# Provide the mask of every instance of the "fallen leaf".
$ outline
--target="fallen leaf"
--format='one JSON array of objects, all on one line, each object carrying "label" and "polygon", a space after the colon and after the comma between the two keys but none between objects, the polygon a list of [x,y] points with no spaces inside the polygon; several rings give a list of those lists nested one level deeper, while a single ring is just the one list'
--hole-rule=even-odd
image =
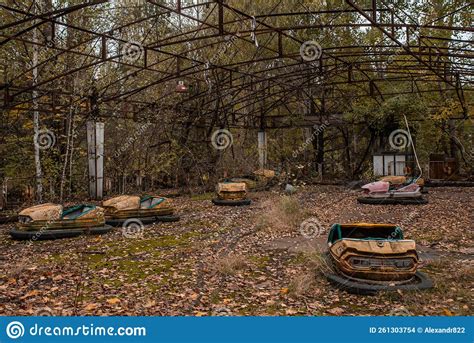
[{"label": "fallen leaf", "polygon": [[149,308],[155,306],[156,304],[157,303],[153,300],[149,300],[151,301],[146,302],[144,305],[145,308]]},{"label": "fallen leaf", "polygon": [[88,304],[83,308],[87,311],[91,311],[95,310],[98,306],[99,305],[95,303],[91,303],[89,304]]},{"label": "fallen leaf", "polygon": [[120,302],[120,299],[118,298],[110,298],[112,299],[108,299],[105,301],[109,304],[114,305]]},{"label": "fallen leaf", "polygon": [[328,313],[338,316],[342,314],[343,312],[344,314],[344,310],[341,308],[337,307],[332,309],[327,310]]},{"label": "fallen leaf", "polygon": [[454,313],[448,309],[443,309],[443,314],[447,316],[454,316]]},{"label": "fallen leaf", "polygon": [[29,292],[28,293],[21,297],[19,298],[22,300],[26,299],[26,298],[35,296],[39,294],[39,291],[37,290],[33,290]]}]

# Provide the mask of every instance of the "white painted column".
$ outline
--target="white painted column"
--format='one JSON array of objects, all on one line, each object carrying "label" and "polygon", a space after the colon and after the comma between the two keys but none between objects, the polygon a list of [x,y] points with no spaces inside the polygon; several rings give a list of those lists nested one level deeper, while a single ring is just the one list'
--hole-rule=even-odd
[{"label": "white painted column", "polygon": [[89,193],[91,198],[98,200],[102,199],[103,195],[103,171],[104,149],[104,123],[98,123],[94,121],[87,121],[87,135],[88,157],[89,181]]},{"label": "white painted column", "polygon": [[264,131],[259,131],[258,134],[258,145],[259,161],[259,165],[260,169],[265,169],[267,165],[267,139],[266,132]]},{"label": "white painted column", "polygon": [[103,197],[104,175],[104,123],[98,121],[96,124],[96,179],[96,184],[97,190],[96,199],[100,201]]},{"label": "white painted column", "polygon": [[89,182],[89,196],[95,200],[97,194],[96,191],[96,171],[95,162],[96,158],[95,151],[96,153],[95,144],[95,121],[87,121],[87,136],[88,158]]}]

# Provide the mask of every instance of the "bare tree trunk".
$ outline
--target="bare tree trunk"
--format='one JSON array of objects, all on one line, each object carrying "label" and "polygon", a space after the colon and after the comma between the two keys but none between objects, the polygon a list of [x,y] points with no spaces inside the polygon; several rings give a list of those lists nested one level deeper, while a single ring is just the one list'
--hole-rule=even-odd
[{"label": "bare tree trunk", "polygon": [[[33,102],[33,113],[34,135],[34,149],[35,165],[36,187],[36,196],[38,201],[42,202],[43,193],[42,180],[42,172],[40,156],[39,136],[40,134],[39,111],[38,110],[38,95],[37,91],[33,88],[32,94]],[[34,87],[35,87],[38,81],[38,70],[37,66],[38,62],[38,45],[34,43],[33,48],[32,60],[33,68],[32,72],[33,74],[33,78],[32,82]],[[33,31],[33,42],[37,43],[37,33],[38,29],[36,27]],[[37,4],[33,3],[33,13],[36,13],[36,5]]]}]

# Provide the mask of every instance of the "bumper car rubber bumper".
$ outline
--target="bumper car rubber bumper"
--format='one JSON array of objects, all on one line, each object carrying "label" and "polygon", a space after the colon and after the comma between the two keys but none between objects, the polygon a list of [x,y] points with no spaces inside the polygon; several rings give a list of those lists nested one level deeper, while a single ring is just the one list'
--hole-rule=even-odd
[{"label": "bumper car rubber bumper", "polygon": [[51,240],[55,239],[76,237],[84,234],[93,235],[104,234],[110,232],[114,228],[109,225],[105,225],[100,227],[84,228],[44,230],[30,230],[32,231],[18,230],[16,227],[9,232],[12,238],[16,240]]},{"label": "bumper car rubber bumper", "polygon": [[216,198],[212,199],[213,204],[220,206],[240,206],[249,205],[251,204],[251,200],[250,199],[234,200],[228,200]]},{"label": "bumper car rubber bumper", "polygon": [[114,218],[106,219],[106,224],[113,226],[121,226],[128,220],[133,219],[138,220],[143,224],[151,224],[157,222],[175,222],[180,220],[180,216],[168,215],[164,215],[160,216],[142,217],[125,218],[127,219],[122,218],[118,218],[120,219]]},{"label": "bumper car rubber bumper", "polygon": [[380,291],[392,291],[403,290],[407,291],[428,289],[433,287],[433,281],[424,273],[417,271],[412,281],[408,283],[398,284],[394,284],[389,281],[384,284],[379,283],[375,284],[367,282],[363,282],[363,280],[355,280],[351,278],[347,278],[340,274],[334,273],[327,274],[326,276],[330,283],[341,289],[345,290],[350,293],[365,295],[373,295]]},{"label": "bumper car rubber bumper", "polygon": [[427,204],[429,200],[422,198],[402,198],[390,197],[382,198],[362,197],[358,197],[357,200],[358,202],[363,204],[382,205],[397,205],[395,204],[404,205],[418,205]]}]

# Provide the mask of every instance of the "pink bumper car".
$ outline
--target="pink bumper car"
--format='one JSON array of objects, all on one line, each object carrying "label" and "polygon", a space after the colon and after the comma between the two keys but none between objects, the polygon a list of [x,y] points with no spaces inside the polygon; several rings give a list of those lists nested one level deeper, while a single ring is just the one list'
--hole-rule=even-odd
[{"label": "pink bumper car", "polygon": [[426,204],[427,200],[423,198],[419,184],[413,183],[398,189],[390,190],[390,182],[377,181],[365,185],[361,187],[364,192],[364,196],[362,196],[357,199],[359,203],[368,204]]}]

